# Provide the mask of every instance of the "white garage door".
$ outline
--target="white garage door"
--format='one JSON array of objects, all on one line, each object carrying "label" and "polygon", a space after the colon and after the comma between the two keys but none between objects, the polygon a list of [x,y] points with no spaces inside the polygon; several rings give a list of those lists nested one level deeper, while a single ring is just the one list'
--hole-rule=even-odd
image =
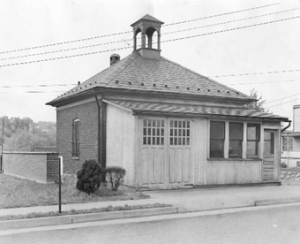
[{"label": "white garage door", "polygon": [[142,182],[143,186],[153,188],[175,188],[184,186],[191,183],[192,159],[191,155],[192,149],[192,126],[193,124],[191,120],[169,118],[171,119],[163,118],[154,118],[151,117],[147,118],[142,118],[140,128],[142,128],[141,135],[142,133],[141,148],[141,156]]}]

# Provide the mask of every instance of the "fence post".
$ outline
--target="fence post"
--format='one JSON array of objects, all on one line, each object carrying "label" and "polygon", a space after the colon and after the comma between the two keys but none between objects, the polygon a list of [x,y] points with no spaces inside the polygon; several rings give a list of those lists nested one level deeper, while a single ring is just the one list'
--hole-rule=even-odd
[{"label": "fence post", "polygon": [[3,154],[1,154],[0,157],[0,173],[2,173],[3,169],[2,171],[3,161]]},{"label": "fence post", "polygon": [[59,166],[58,164],[59,172],[59,213],[61,213],[61,159],[62,158],[58,157],[58,162]]}]

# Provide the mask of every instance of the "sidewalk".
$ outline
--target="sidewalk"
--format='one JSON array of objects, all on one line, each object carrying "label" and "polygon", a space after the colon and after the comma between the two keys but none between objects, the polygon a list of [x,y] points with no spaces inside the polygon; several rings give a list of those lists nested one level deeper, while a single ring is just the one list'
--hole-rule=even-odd
[{"label": "sidewalk", "polygon": [[[62,211],[87,209],[96,208],[101,208],[111,206],[121,206],[130,205],[128,206],[159,203],[164,204],[170,204],[178,208],[180,213],[198,211],[206,211],[211,210],[233,208],[272,204],[295,202],[300,202],[300,186],[256,186],[252,187],[225,187],[198,189],[167,190],[155,191],[147,191],[145,193],[150,195],[151,198],[138,200],[116,201],[97,202],[76,204],[70,204],[62,205]],[[42,206],[8,209],[0,209],[0,216],[15,215],[24,215],[32,213],[37,213],[58,212],[58,205],[53,205],[51,206]]]}]

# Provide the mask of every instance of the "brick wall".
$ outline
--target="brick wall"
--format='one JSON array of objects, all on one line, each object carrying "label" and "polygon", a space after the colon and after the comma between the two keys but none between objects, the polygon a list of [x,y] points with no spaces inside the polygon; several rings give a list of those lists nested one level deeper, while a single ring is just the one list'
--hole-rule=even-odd
[{"label": "brick wall", "polygon": [[47,153],[46,160],[47,164],[46,165],[47,170],[46,172],[47,182],[53,182],[58,181],[59,169],[59,161],[58,154],[56,153]]},{"label": "brick wall", "polygon": [[32,152],[5,152],[3,155],[3,170],[5,174],[13,175],[19,177],[37,181],[38,182],[46,183],[47,182],[53,182],[58,176],[58,154],[54,153]]},{"label": "brick wall", "polygon": [[[76,173],[81,167],[85,160],[94,159],[98,160],[97,156],[98,144],[98,108],[95,99],[91,99],[90,102],[82,103],[84,104],[68,105],[57,109],[57,148],[59,155],[63,156],[64,164],[64,173]],[[75,119],[80,119],[79,130],[80,154],[78,158],[72,157],[72,124]]]}]

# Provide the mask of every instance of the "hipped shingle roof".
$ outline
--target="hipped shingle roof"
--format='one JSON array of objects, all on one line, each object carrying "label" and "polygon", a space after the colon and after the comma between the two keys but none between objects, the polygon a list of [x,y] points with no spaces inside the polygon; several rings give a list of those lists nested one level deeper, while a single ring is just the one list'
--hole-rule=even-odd
[{"label": "hipped shingle roof", "polygon": [[52,104],[63,99],[74,96],[82,92],[96,87],[115,88],[128,90],[171,93],[180,94],[187,94],[203,96],[211,96],[243,100],[249,101],[250,97],[233,89],[215,81],[207,77],[201,75],[163,57],[158,60],[144,58],[136,51],[104,70],[50,102],[48,104]]}]

